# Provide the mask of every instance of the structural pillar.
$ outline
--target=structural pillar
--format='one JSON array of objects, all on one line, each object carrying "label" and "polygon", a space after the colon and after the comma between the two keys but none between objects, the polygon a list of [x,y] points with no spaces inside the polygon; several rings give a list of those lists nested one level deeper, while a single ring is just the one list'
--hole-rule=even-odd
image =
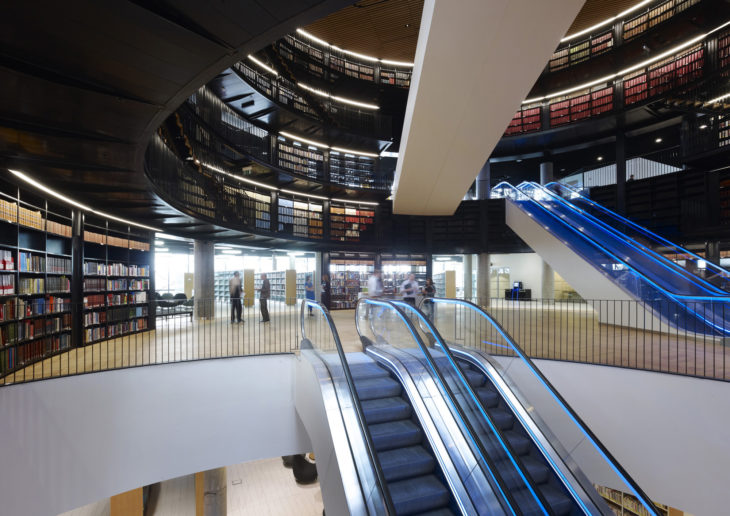
[{"label": "structural pillar", "polygon": [[491,265],[489,253],[481,253],[478,255],[477,274],[477,304],[484,307],[490,307],[490,271]]},{"label": "structural pillar", "polygon": [[490,189],[491,177],[490,164],[488,159],[477,176],[476,186],[477,192],[477,200],[483,200],[488,199],[490,195]]},{"label": "structural pillar", "polygon": [[720,241],[707,241],[705,247],[705,255],[706,261],[712,263],[716,265],[720,265]]},{"label": "structural pillar", "polygon": [[321,252],[315,252],[315,269],[314,278],[315,300],[321,303],[321,291],[322,273],[322,269],[323,261]]},{"label": "structural pillar", "polygon": [[[551,266],[543,260],[542,265],[541,298],[548,300],[554,300],[554,272]],[[554,180],[553,166],[553,162],[544,162],[540,164],[540,184],[545,185]]]},{"label": "structural pillar", "polygon": [[473,280],[472,269],[472,254],[465,254],[463,259],[464,291],[464,298],[468,300],[473,298],[472,284]]},{"label": "structural pillar", "polygon": [[194,245],[194,316],[197,318],[213,318],[215,315],[214,304],[215,306],[214,293],[214,259],[215,255],[214,242],[210,241],[195,240]]},{"label": "structural pillar", "polygon": [[[72,272],[71,295],[72,327],[71,341],[73,346],[80,346],[84,344],[83,326],[83,279],[84,275],[83,268],[83,255],[84,251],[83,230],[83,212],[75,209],[72,213]],[[151,306],[152,314],[154,314],[154,306]],[[153,295],[150,300],[154,300]]]},{"label": "structural pillar", "polygon": [[625,134],[621,125],[617,128],[616,137],[616,151],[615,155],[616,167],[616,206],[618,214],[625,215],[626,211],[626,155]]}]

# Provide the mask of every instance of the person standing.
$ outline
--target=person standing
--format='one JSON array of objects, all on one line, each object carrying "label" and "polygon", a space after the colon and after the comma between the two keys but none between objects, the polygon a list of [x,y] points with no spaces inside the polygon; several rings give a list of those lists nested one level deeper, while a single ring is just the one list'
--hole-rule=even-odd
[{"label": "person standing", "polygon": [[242,287],[239,271],[235,271],[232,278],[229,281],[229,291],[231,303],[231,323],[235,322],[240,323],[242,322],[242,301],[241,303]]},{"label": "person standing", "polygon": [[[314,287],[311,274],[306,277],[304,286],[305,290],[305,299],[315,301],[315,294]],[[310,304],[308,307],[309,316],[313,316],[313,309]]]},{"label": "person standing", "polygon": [[261,274],[262,282],[260,289],[259,287],[260,299],[260,310],[262,318],[260,322],[265,323],[271,322],[270,321],[268,309],[268,300],[270,297],[270,283],[265,272]]},{"label": "person standing", "polygon": [[416,274],[410,273],[405,281],[401,284],[400,289],[401,293],[403,297],[403,301],[415,306],[416,296],[418,294],[419,290],[418,284],[414,275]]},{"label": "person standing", "polygon": [[321,301],[322,305],[326,307],[329,311],[330,307],[331,286],[330,281],[328,274],[322,274],[321,293]]},{"label": "person standing", "polygon": [[375,298],[382,297],[384,290],[382,279],[382,270],[375,270],[368,280],[368,297]]},{"label": "person standing", "polygon": [[428,299],[436,296],[436,291],[435,286],[431,278],[427,278],[424,286],[421,292],[425,299],[422,304],[425,311],[429,319],[433,320],[434,312],[434,304],[432,300]]}]

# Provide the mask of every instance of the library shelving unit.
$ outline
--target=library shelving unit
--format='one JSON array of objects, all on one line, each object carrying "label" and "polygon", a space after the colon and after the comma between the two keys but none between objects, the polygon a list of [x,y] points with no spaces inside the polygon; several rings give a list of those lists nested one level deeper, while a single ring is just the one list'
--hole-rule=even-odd
[{"label": "library shelving unit", "polygon": [[145,236],[132,233],[128,228],[116,227],[104,220],[92,220],[85,223],[83,238],[83,344],[89,344],[103,339],[127,335],[147,330],[152,327],[153,310],[150,309],[151,291],[151,267],[152,259],[149,241]]},{"label": "library shelving unit", "polygon": [[330,151],[329,167],[330,181],[343,185],[351,186],[359,188],[375,188],[376,178],[376,162],[374,158],[335,151]]},{"label": "library shelving unit", "polygon": [[[427,272],[427,260],[425,255],[404,255],[396,254],[386,255],[381,255],[383,275],[383,284],[386,293],[393,294],[398,294],[401,285],[411,273],[415,274],[420,289],[425,283]],[[438,291],[443,293],[443,290]]]},{"label": "library shelving unit", "polygon": [[295,171],[300,174],[311,178],[321,180],[324,174],[324,153],[314,147],[305,148],[298,143],[288,142],[281,137],[279,137],[277,144],[278,165],[284,169]]},{"label": "library shelving unit", "polygon": [[372,234],[374,218],[375,214],[373,208],[365,209],[358,207],[333,202],[330,207],[330,239],[340,241],[357,242],[365,240]]},{"label": "library shelving unit", "polygon": [[350,309],[355,308],[360,292],[367,293],[367,282],[374,269],[375,259],[365,258],[349,258],[345,257],[337,258],[330,258],[331,303],[330,308],[334,310],[339,309]]},{"label": "library shelving unit", "polygon": [[323,239],[323,222],[322,217],[323,205],[317,202],[296,200],[279,197],[278,202],[278,217],[279,231],[291,234],[292,236],[313,239]]},{"label": "library shelving unit", "polygon": [[[297,285],[296,270],[290,269],[285,271],[267,272],[267,278],[270,283],[271,292],[270,293],[270,300],[273,301],[285,302],[287,304],[295,304],[297,297]],[[256,297],[259,297],[258,289],[260,289],[262,284],[262,279],[260,274],[256,274],[255,281]]]},{"label": "library shelving unit", "polygon": [[[617,516],[649,516],[650,513],[640,504],[637,498],[630,494],[610,488],[596,485],[596,489],[603,499],[607,501],[610,508]],[[658,511],[661,516],[667,516],[671,513],[674,516],[680,516],[686,513],[675,509],[671,509],[665,505],[653,502]]]},{"label": "library shelving unit", "polygon": [[48,203],[44,198],[24,192],[9,184],[1,184],[0,189],[0,377],[40,359],[47,358],[72,346],[71,331],[71,274],[72,270],[71,219],[71,210]]}]

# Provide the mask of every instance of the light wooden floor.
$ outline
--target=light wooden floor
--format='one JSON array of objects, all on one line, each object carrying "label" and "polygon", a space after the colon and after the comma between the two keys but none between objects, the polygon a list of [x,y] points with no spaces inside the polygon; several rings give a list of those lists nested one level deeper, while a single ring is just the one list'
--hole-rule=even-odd
[{"label": "light wooden floor", "polygon": [[[562,303],[547,305],[527,304],[510,302],[491,307],[490,312],[504,327],[531,357],[614,365],[730,380],[730,351],[722,342],[706,338],[639,330],[599,324],[594,312],[585,305]],[[245,324],[230,324],[227,304],[218,306],[216,319],[191,321],[187,318],[159,320],[156,330],[101,342],[65,352],[26,367],[0,380],[0,384],[126,367],[210,358],[275,353],[297,352],[302,336],[299,320],[299,307],[271,302],[271,323],[259,323],[258,308],[245,309]],[[354,321],[354,310],[331,311],[345,351],[359,351],[361,347]],[[315,313],[314,317],[305,317],[305,334],[316,344],[332,349],[331,335],[321,316]],[[456,340],[454,327],[460,325],[468,330],[470,323],[461,319],[440,317],[438,321],[440,331],[446,340]],[[472,343],[479,345],[483,338]]]}]

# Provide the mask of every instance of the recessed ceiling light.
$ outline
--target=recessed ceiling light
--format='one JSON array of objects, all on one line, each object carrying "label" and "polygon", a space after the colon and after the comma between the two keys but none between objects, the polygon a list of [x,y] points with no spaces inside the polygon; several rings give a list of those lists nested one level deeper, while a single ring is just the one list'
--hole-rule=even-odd
[{"label": "recessed ceiling light", "polygon": [[707,124],[703,124],[699,126],[699,129],[702,130],[709,128]]},{"label": "recessed ceiling light", "polygon": [[520,159],[517,159],[516,162],[518,163],[520,163],[524,160]]},{"label": "recessed ceiling light", "polygon": [[604,158],[602,156],[598,156],[597,159],[597,161],[603,161]]},{"label": "recessed ceiling light", "polygon": [[664,140],[660,137],[658,137],[655,139],[655,143],[660,143]]}]

